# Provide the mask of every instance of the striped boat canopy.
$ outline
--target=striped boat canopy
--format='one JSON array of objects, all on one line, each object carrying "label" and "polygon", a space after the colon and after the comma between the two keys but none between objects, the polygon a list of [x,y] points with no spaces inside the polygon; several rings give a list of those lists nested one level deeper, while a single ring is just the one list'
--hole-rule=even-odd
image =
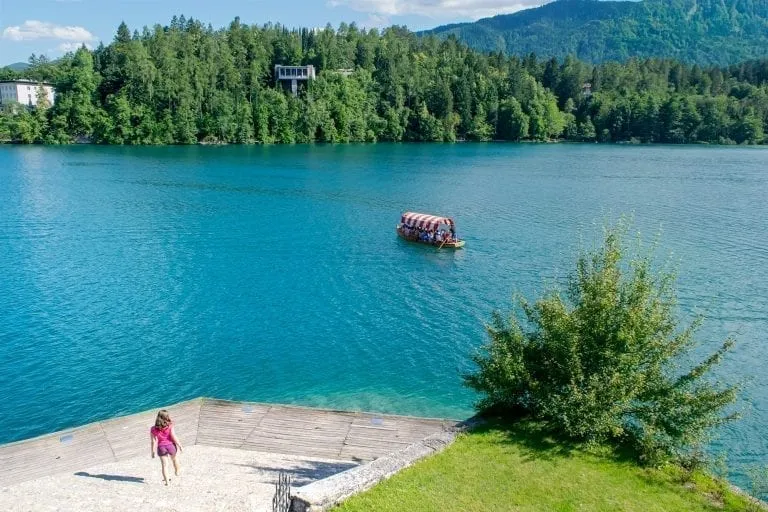
[{"label": "striped boat canopy", "polygon": [[427,229],[436,230],[442,224],[454,227],[454,220],[448,217],[443,217],[426,214],[411,212],[407,212],[402,215],[401,220],[402,223],[413,227],[419,227],[423,229]]}]

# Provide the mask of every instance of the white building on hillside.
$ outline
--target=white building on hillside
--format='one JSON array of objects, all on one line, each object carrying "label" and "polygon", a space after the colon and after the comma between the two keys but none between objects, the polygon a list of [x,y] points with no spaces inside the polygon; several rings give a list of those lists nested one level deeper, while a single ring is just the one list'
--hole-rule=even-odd
[{"label": "white building on hillside", "polygon": [[38,101],[38,93],[40,86],[44,89],[49,105],[53,105],[55,98],[54,90],[52,85],[44,82],[38,82],[30,80],[21,79],[9,81],[0,81],[0,104],[17,103],[32,107],[37,105]]}]

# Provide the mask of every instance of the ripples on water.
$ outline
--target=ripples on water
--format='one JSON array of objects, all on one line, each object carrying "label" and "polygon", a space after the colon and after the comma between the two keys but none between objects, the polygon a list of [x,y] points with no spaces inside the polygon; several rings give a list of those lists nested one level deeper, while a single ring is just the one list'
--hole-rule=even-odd
[{"label": "ripples on water", "polygon": [[[514,290],[534,297],[569,272],[579,241],[594,242],[603,221],[630,212],[648,241],[661,231],[661,245],[680,266],[679,295],[684,319],[703,312],[708,318],[700,334],[710,350],[732,333],[739,344],[720,372],[721,379],[745,381],[744,419],[727,427],[714,449],[727,450],[734,466],[768,460],[763,424],[768,420],[768,378],[762,368],[768,319],[767,151],[743,148],[502,145],[496,144],[196,148],[0,147],[0,443],[202,395],[247,400],[285,402],[431,416],[463,417],[471,414],[472,395],[461,386],[460,373],[469,370],[468,355],[484,341],[483,324],[493,308],[506,308]],[[394,226],[404,209],[454,215],[468,248],[460,252],[440,251],[403,242],[394,235]]]}]

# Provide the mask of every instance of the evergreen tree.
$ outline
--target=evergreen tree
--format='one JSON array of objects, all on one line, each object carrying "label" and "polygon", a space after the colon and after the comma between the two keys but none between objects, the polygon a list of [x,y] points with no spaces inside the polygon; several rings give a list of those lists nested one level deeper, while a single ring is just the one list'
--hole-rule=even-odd
[{"label": "evergreen tree", "polygon": [[499,112],[498,138],[505,140],[516,141],[528,137],[529,123],[528,116],[524,113],[520,104],[514,97],[501,102]]},{"label": "evergreen tree", "polygon": [[762,143],[764,136],[763,121],[755,114],[754,110],[750,109],[735,124],[733,131],[733,139],[738,143],[747,143],[751,144]]},{"label": "evergreen tree", "polygon": [[97,78],[94,72],[92,54],[88,49],[82,47],[75,52],[71,61],[66,64],[63,77],[56,85],[57,97],[52,114],[52,123],[56,132],[54,136],[55,140],[64,142],[79,138],[88,138],[92,135],[96,109],[94,103],[97,82]]}]

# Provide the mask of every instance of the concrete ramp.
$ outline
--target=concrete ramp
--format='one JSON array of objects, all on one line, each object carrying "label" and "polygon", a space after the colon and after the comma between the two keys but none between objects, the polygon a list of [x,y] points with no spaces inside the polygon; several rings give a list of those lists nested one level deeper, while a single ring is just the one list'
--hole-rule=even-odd
[{"label": "concrete ramp", "polygon": [[[148,456],[150,448],[149,437],[149,428],[153,424],[157,410],[137,414],[95,423],[27,440],[0,446],[0,488],[6,486],[66,471],[76,471],[101,464],[123,460],[141,455]],[[202,398],[167,407],[174,421],[182,443],[192,445],[196,443],[199,416]]]}]

